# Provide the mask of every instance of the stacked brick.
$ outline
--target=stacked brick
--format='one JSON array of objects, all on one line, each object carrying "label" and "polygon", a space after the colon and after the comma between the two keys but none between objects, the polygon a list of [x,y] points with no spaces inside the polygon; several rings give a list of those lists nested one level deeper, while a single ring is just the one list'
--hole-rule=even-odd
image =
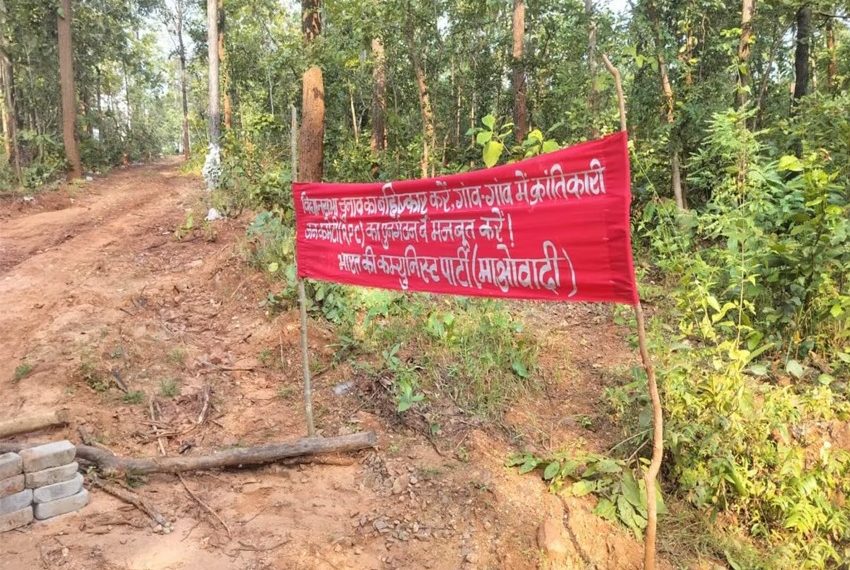
[{"label": "stacked brick", "polygon": [[0,532],[11,530],[30,523],[33,519],[44,520],[81,509],[88,503],[88,492],[83,486],[83,477],[78,471],[78,465],[75,461],[76,446],[67,441],[60,441],[22,450],[19,454],[9,453],[0,456]]}]

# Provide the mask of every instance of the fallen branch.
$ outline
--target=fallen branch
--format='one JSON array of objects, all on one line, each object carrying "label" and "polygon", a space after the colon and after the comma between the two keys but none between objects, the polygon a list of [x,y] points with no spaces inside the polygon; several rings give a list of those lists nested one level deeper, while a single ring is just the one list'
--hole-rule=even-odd
[{"label": "fallen branch", "polygon": [[51,427],[64,425],[68,423],[68,415],[66,410],[59,410],[57,411],[47,412],[29,416],[19,417],[9,420],[0,421],[0,438],[25,433],[32,432]]},{"label": "fallen branch", "polygon": [[95,476],[92,480],[92,484],[111,495],[132,505],[149,517],[166,532],[170,531],[171,526],[169,521],[161,514],[141,497],[132,491],[116,484],[105,481]]},{"label": "fallen branch", "polygon": [[[361,432],[353,434],[328,438],[314,437],[304,438],[291,442],[270,444],[253,447],[229,449],[220,451],[211,455],[197,456],[174,456],[143,458],[121,457],[102,449],[86,445],[77,445],[77,457],[94,464],[105,474],[123,474],[178,473],[187,471],[266,464],[293,457],[354,451],[374,447],[377,441],[375,432]],[[39,444],[15,442],[16,443],[0,443],[0,453],[15,451],[34,446]]]},{"label": "fallen branch", "polygon": [[209,506],[198,498],[190,489],[183,478],[182,474],[178,473],[176,474],[184,488],[192,499],[204,510],[219,522],[227,533],[228,538],[232,538],[231,530],[224,520]]}]

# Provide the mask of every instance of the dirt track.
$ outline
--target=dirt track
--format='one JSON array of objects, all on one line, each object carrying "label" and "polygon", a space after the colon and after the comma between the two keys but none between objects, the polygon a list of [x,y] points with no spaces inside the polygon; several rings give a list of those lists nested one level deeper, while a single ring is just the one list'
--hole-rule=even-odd
[{"label": "dirt track", "polygon": [[[195,453],[223,447],[289,439],[302,436],[296,315],[290,311],[271,319],[258,304],[271,286],[237,254],[247,220],[216,222],[214,241],[200,231],[179,242],[173,235],[189,208],[197,208],[202,194],[199,180],[179,174],[177,162],[126,169],[93,182],[52,210],[50,197],[0,213],[0,417],[65,407],[75,420],[67,429],[32,439],[67,437],[78,442],[81,427],[117,453],[139,455],[159,454],[147,403],[132,402],[116,386],[115,378],[161,407],[167,453]],[[86,510],[2,536],[0,569],[39,568],[128,569],[505,568],[538,568],[536,527],[546,516],[563,520],[580,568],[638,568],[640,545],[622,531],[593,517],[589,501],[569,499],[566,508],[536,479],[502,467],[510,447],[484,430],[472,428],[463,436],[464,458],[438,451],[424,438],[364,407],[357,390],[337,397],[331,388],[346,379],[344,366],[317,378],[316,415],[326,435],[373,428],[379,435],[379,448],[330,465],[269,466],[260,469],[197,473],[186,477],[188,486],[227,523],[231,535],[192,500],[174,476],[149,476],[137,490],[174,520],[174,533],[157,534],[143,515],[98,490]],[[600,342],[621,342],[622,332],[609,328],[592,336],[591,349],[580,331],[601,314],[582,307],[558,316],[560,326],[573,319],[568,335],[552,337],[553,361],[573,352],[566,380],[537,401],[520,404],[507,418],[530,432],[549,426],[545,438],[570,438],[581,432],[569,415],[596,413],[602,380],[594,377]],[[310,345],[319,359],[329,354],[330,335],[316,322]],[[212,388],[213,415],[202,427],[193,427],[206,386]],[[33,371],[18,382],[11,381],[17,365],[31,363]]]}]

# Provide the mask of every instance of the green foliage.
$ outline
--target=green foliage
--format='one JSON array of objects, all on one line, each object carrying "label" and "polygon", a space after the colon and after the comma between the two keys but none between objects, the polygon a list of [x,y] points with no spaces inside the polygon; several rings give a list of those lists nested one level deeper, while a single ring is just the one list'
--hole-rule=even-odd
[{"label": "green foliage", "polygon": [[[645,480],[636,478],[626,462],[595,454],[558,454],[552,457],[542,458],[532,454],[526,453],[512,456],[507,462],[507,467],[517,467],[520,473],[528,473],[535,470],[539,471],[553,493],[564,492],[577,497],[593,494],[598,500],[594,513],[605,519],[623,524],[633,532],[636,538],[640,539],[647,523],[647,501]],[[656,506],[659,516],[667,513],[660,490],[656,488]]]},{"label": "green foliage", "polygon": [[[665,306],[650,334],[665,406],[665,445],[669,456],[665,476],[678,495],[700,509],[731,512],[756,542],[771,550],[769,567],[827,568],[847,559],[850,519],[841,499],[850,491],[850,455],[816,427],[850,419],[846,379],[850,338],[848,334],[846,278],[850,273],[850,205],[840,169],[823,150],[804,153],[801,157],[774,151],[767,143],[776,133],[746,129],[749,113],[726,112],[713,117],[705,144],[692,159],[689,181],[707,200],[704,208],[681,216],[657,198],[647,204],[638,225],[658,267],[666,277]],[[645,445],[650,419],[644,375],[636,372],[631,382],[609,392],[609,400],[631,435],[630,446],[636,450]],[[816,367],[830,372],[814,373]]]},{"label": "green foliage", "polygon": [[122,401],[127,404],[136,405],[144,403],[145,399],[145,393],[140,390],[134,390],[126,393],[122,396]]},{"label": "green foliage", "polygon": [[31,373],[33,369],[32,365],[26,362],[23,362],[16,367],[13,376],[13,381],[17,382],[27,377]]}]

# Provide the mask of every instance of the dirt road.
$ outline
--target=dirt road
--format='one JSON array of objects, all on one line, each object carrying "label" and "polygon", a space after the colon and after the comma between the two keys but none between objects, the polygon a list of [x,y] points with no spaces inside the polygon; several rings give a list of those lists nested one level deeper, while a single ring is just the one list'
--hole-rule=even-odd
[{"label": "dirt road", "polygon": [[[292,439],[303,435],[296,315],[291,311],[271,318],[259,304],[272,286],[240,256],[247,219],[220,221],[179,241],[173,235],[191,209],[200,210],[202,195],[200,180],[180,173],[177,162],[125,169],[57,197],[41,196],[33,202],[2,205],[0,223],[0,417],[66,407],[74,421],[67,429],[32,436],[32,440],[67,438],[78,442],[81,429],[118,454],[155,456],[160,452],[150,413],[156,408],[167,454],[208,452],[218,448]],[[637,568],[642,547],[622,530],[592,516],[590,501],[570,499],[566,503],[547,493],[540,480],[502,467],[511,449],[504,439],[473,426],[463,437],[464,457],[438,452],[426,439],[365,407],[357,388],[339,397],[332,388],[346,379],[344,368],[331,370],[316,380],[316,418],[324,436],[373,428],[379,435],[379,448],[326,464],[274,465],[263,468],[187,474],[186,484],[203,506],[171,475],[158,475],[132,481],[138,492],[173,520],[173,532],[162,534],[140,512],[95,489],[85,510],[1,536],[0,568],[158,569],[507,568],[537,568],[542,562],[537,543],[537,527],[546,517],[562,522],[573,568]],[[551,402],[521,402],[511,416],[517,424],[560,426],[562,439],[578,428],[565,417],[559,403],[567,400],[570,414],[592,412],[601,389],[584,375],[594,373],[595,358],[578,332],[594,311],[582,308],[571,331],[575,375],[546,395]],[[315,324],[310,347],[320,359],[333,338],[320,322]],[[212,414],[202,426],[195,426],[205,391],[211,390]],[[622,331],[601,332],[617,343]]]}]

